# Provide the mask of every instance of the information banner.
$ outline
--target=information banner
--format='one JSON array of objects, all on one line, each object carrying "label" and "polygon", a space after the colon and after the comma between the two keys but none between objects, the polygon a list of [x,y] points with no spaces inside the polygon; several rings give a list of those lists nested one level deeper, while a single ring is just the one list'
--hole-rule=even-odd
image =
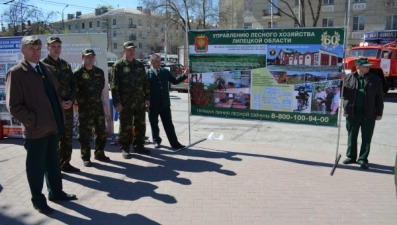
[{"label": "information banner", "polygon": [[[110,109],[109,98],[109,92],[107,70],[107,51],[106,44],[107,38],[105,33],[96,33],[94,34],[63,34],[57,35],[62,40],[62,52],[60,57],[70,63],[72,70],[73,71],[82,64],[81,54],[84,48],[93,48],[96,54],[96,60],[95,65],[105,71],[105,78],[106,80],[105,87],[102,94],[102,99],[107,125],[107,132],[112,133],[113,131],[113,122]],[[6,107],[6,93],[5,89],[6,75],[7,71],[13,66],[17,64],[23,57],[20,51],[20,45],[22,37],[9,37],[5,38],[0,38],[0,119],[4,126],[4,135],[10,137],[22,137],[21,123],[11,116]],[[41,57],[44,58],[48,53],[46,46],[46,40],[50,35],[37,35],[41,40],[43,45],[42,46]],[[78,133],[77,126],[78,121],[77,108],[77,103],[74,107],[75,116],[73,133],[75,137]]]},{"label": "information banner", "polygon": [[339,106],[340,92],[340,69],[343,57],[344,37],[344,28],[311,28],[309,29],[273,29],[255,30],[251,29],[237,30],[201,30],[189,32],[189,52],[191,72],[190,82],[191,104],[191,114],[196,115],[277,121],[332,126],[336,126]]}]

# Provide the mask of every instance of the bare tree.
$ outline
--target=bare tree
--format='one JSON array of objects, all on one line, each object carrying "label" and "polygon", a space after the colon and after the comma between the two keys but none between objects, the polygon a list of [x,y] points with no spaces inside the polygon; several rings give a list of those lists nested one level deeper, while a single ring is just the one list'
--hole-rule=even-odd
[{"label": "bare tree", "polygon": [[[294,1],[286,0],[278,0],[279,4],[282,4],[286,6],[286,10],[285,7],[279,7],[281,6],[275,4],[273,0],[268,0],[268,2],[282,14],[283,14],[289,17],[294,20],[295,24],[296,24],[300,27],[306,27],[306,11],[309,11],[311,15],[313,22],[312,26],[316,28],[320,16],[323,0],[298,0]],[[294,9],[296,6],[295,7],[295,2],[300,3],[300,8],[301,12],[300,13],[301,17],[299,20],[299,13],[295,13]]]},{"label": "bare tree", "polygon": [[29,4],[31,0],[18,0],[10,4],[8,9],[5,9],[1,15],[3,19],[8,25],[8,34],[14,36],[36,34],[43,34],[49,32],[49,21],[55,16],[55,12],[44,13],[42,10],[33,5]]},{"label": "bare tree", "polygon": [[[155,13],[159,14],[166,15],[167,24],[177,24],[185,30],[186,30],[186,23],[187,25],[187,29],[191,30],[193,25],[196,30],[197,28],[204,29],[212,28],[214,24],[216,24],[219,18],[219,12],[216,0],[141,0],[144,7],[149,9]],[[186,22],[186,16],[188,19]]]}]

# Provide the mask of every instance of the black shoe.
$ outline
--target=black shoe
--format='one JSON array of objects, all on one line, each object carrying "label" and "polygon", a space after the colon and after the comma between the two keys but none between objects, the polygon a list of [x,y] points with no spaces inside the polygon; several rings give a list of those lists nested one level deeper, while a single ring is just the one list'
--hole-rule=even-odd
[{"label": "black shoe", "polygon": [[128,153],[130,152],[124,151],[122,151],[122,157],[125,159],[130,159],[131,157],[132,156]]},{"label": "black shoe", "polygon": [[76,195],[72,194],[66,194],[65,192],[65,194],[58,197],[49,197],[49,200],[52,201],[68,201],[77,200],[77,199]]},{"label": "black shoe", "polygon": [[81,170],[69,164],[65,164],[67,165],[64,165],[61,169],[62,172],[71,173],[81,172],[79,171]]},{"label": "black shoe", "polygon": [[99,154],[94,157],[94,158],[99,161],[105,162],[109,162],[110,160],[111,159],[103,154]]},{"label": "black shoe", "polygon": [[92,167],[92,164],[90,160],[86,161],[83,161],[83,165],[86,167]]},{"label": "black shoe", "polygon": [[370,168],[369,167],[367,163],[362,163],[360,166],[361,168],[366,170]]},{"label": "black shoe", "polygon": [[352,158],[346,158],[343,162],[343,164],[349,164],[356,163],[356,161],[351,159]]},{"label": "black shoe", "polygon": [[172,148],[177,149],[181,149],[187,147],[184,145],[180,144],[178,145],[172,146]]},{"label": "black shoe", "polygon": [[138,148],[140,149],[135,149],[134,152],[140,154],[150,155],[151,154],[150,150],[149,150],[142,148]]},{"label": "black shoe", "polygon": [[44,205],[46,206],[40,207],[33,206],[38,212],[43,214],[46,215],[50,214],[54,212],[54,210],[47,205]]},{"label": "black shoe", "polygon": [[160,143],[156,143],[155,141],[154,146],[154,148],[161,148],[161,147]]}]

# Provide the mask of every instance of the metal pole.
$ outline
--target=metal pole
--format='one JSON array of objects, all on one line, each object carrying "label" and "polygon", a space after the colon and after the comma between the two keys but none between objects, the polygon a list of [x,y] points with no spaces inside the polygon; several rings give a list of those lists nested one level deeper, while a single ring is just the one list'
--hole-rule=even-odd
[{"label": "metal pole", "polygon": [[168,14],[168,0],[166,0],[166,17],[165,26],[165,30],[164,34],[165,32],[164,47],[164,64],[166,65],[168,61],[167,54],[167,45],[168,47],[167,38],[167,30]]},{"label": "metal pole", "polygon": [[64,12],[65,8],[69,6],[68,4],[63,8],[62,13],[62,27],[63,33],[65,28],[64,25]]},{"label": "metal pole", "polygon": [[271,13],[271,28],[273,28],[273,0],[271,0],[271,9],[270,7]]},{"label": "metal pole", "polygon": [[[187,60],[184,61],[188,64],[184,66],[190,67],[189,53],[189,49],[188,34],[188,8],[186,4],[185,5],[185,11],[186,9],[185,16],[185,28],[186,46],[186,56]],[[191,94],[190,90],[191,80],[190,74],[187,74],[188,78],[188,125],[189,141],[189,145],[191,145],[191,128],[190,123],[191,103]],[[190,72],[190,68],[189,68],[189,72]]]},{"label": "metal pole", "polygon": [[[347,8],[346,6],[347,11],[345,14],[345,35],[344,39],[343,64],[343,71],[341,72],[345,73],[346,59],[346,50],[348,35],[349,28],[350,8],[350,0],[347,0]],[[339,102],[338,121],[338,129],[337,142],[336,151],[335,162],[330,174],[332,176],[341,157],[339,153],[340,133],[341,126],[342,110],[341,104]],[[344,89],[345,82],[343,82],[342,84],[341,91],[340,91],[342,98],[340,99],[343,99]]]}]

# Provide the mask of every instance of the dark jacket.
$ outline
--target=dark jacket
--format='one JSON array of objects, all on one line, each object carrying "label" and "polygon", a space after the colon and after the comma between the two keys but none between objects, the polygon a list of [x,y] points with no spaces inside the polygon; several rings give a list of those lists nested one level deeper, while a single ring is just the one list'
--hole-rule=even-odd
[{"label": "dark jacket", "polygon": [[[366,119],[376,119],[377,116],[382,116],[384,107],[383,100],[383,93],[382,82],[380,78],[375,74],[367,73],[365,74],[364,99],[364,115]],[[354,112],[356,95],[358,87],[358,82],[357,75],[358,77],[357,71],[346,76],[344,80],[343,103],[344,112],[344,116],[350,118],[354,117]]]},{"label": "dark jacket", "polygon": [[[7,108],[13,117],[22,123],[22,129],[24,138],[29,139],[36,139],[44,137],[51,134],[58,134],[58,129],[50,101],[45,91],[44,85],[41,77],[29,63],[27,60],[23,59],[17,65],[13,67],[7,72],[6,95],[6,102]],[[59,104],[61,107],[61,100],[58,94],[58,83],[52,69],[49,65],[40,62],[49,80],[54,92],[58,98]],[[65,123],[65,116],[63,110],[60,110],[62,114],[63,120]]]},{"label": "dark jacket", "polygon": [[169,70],[162,68],[159,69],[159,73],[157,76],[152,69],[151,67],[146,73],[149,81],[150,87],[150,108],[155,107],[169,107],[171,106],[170,102],[169,89],[169,82],[175,85],[180,83],[188,77],[184,74],[180,75],[182,76],[174,77]]}]

